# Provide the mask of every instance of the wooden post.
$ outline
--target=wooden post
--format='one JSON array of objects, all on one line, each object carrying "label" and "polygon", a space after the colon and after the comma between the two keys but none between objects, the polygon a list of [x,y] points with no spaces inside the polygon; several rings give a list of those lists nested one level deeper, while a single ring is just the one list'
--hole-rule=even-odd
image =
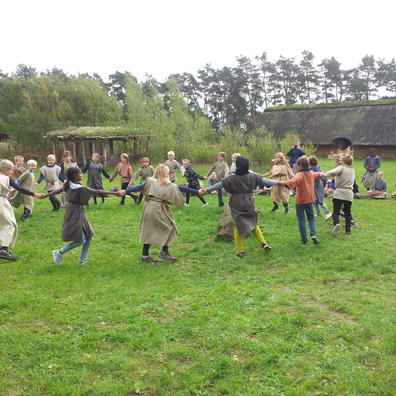
[{"label": "wooden post", "polygon": [[64,140],[62,141],[63,145],[63,151],[66,151],[66,144]]},{"label": "wooden post", "polygon": [[105,140],[101,143],[102,145],[102,154],[104,158],[104,164],[106,167],[107,163],[107,155],[106,144],[106,140]]},{"label": "wooden post", "polygon": [[137,137],[133,137],[133,157],[137,159]]},{"label": "wooden post", "polygon": [[91,154],[95,153],[96,152],[95,147],[95,143],[93,140],[91,143],[91,147],[92,153]]},{"label": "wooden post", "polygon": [[73,156],[74,160],[78,160],[77,159],[76,144],[74,140],[72,143]]},{"label": "wooden post", "polygon": [[84,139],[81,140],[82,148],[83,163],[85,166],[86,160],[85,144],[85,143]]},{"label": "wooden post", "polygon": [[111,156],[114,155],[114,143],[113,139],[110,139],[109,142],[110,154]]},{"label": "wooden post", "polygon": [[52,150],[54,155],[56,155],[56,145],[55,140],[57,139],[53,139],[52,142]]}]

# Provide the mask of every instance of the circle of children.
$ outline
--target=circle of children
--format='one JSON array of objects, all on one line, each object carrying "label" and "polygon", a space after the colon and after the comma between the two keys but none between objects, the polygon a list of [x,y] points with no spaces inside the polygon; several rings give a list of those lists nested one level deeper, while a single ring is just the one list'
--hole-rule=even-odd
[{"label": "circle of children", "polygon": [[[104,196],[115,195],[121,197],[120,205],[124,205],[126,193],[138,204],[145,198],[145,206],[140,224],[140,241],[143,245],[141,261],[150,263],[158,261],[148,253],[152,244],[161,246],[158,258],[170,261],[177,259],[169,253],[169,248],[177,237],[176,223],[169,208],[172,204],[179,208],[189,205],[191,195],[198,196],[204,207],[208,205],[204,198],[205,194],[217,192],[219,206],[224,206],[222,189],[229,195],[228,206],[232,221],[236,254],[239,258],[245,256],[244,239],[251,231],[265,251],[271,250],[258,225],[258,212],[255,208],[254,196],[258,191],[270,191],[273,202],[272,213],[279,209],[279,203],[283,204],[285,214],[289,213],[288,203],[290,196],[294,195],[297,218],[302,244],[308,244],[305,217],[308,221],[310,236],[314,245],[319,243],[316,233],[314,209],[320,217],[320,206],[325,214],[325,220],[333,219],[332,235],[337,236],[341,229],[339,214],[345,218],[345,232],[350,235],[351,227],[356,226],[351,213],[353,199],[359,197],[351,153],[339,152],[335,158],[339,166],[323,174],[319,167],[318,160],[314,155],[308,158],[297,140],[288,153],[289,162],[283,153],[275,153],[272,170],[262,176],[249,170],[249,159],[237,153],[233,154],[231,168],[226,164],[226,153],[219,153],[216,162],[205,177],[193,170],[190,160],[184,159],[181,164],[176,160],[174,151],[168,152],[168,159],[154,170],[147,157],[141,158],[141,167],[133,174],[127,153],[121,154],[119,163],[111,175],[107,174],[97,153],[92,154],[91,160],[80,170],[69,151],[64,152],[61,166],[56,165],[55,155],[48,155],[46,164],[40,168],[40,175],[36,183],[34,175],[37,165],[35,160],[27,161],[27,171],[24,167],[24,159],[21,155],[14,158],[15,164],[8,160],[0,160],[0,259],[17,260],[9,251],[9,247],[14,245],[17,237],[18,228],[12,206],[24,205],[21,221],[26,221],[33,210],[35,198],[43,199],[48,197],[55,211],[65,208],[62,230],[62,240],[69,243],[64,247],[51,251],[56,265],[62,264],[62,257],[67,251],[82,245],[79,265],[85,265],[89,248],[94,232],[86,216],[84,208],[90,199],[96,204],[99,196],[104,203]],[[364,163],[366,171],[362,181],[367,191],[367,198],[386,199],[386,184],[379,169],[381,164],[380,158],[372,148]],[[111,182],[120,175],[121,188],[105,192],[102,182],[102,174]],[[187,186],[175,185],[177,170],[187,179]],[[44,180],[46,194],[36,193],[34,188]],[[332,197],[333,209],[332,214],[324,202],[324,196]],[[81,185],[84,172],[88,177],[88,187]],[[198,179],[208,180],[208,187],[203,188]],[[135,182],[140,176],[140,185],[133,186]],[[55,197],[60,193],[60,201]],[[391,196],[396,199],[396,192]],[[185,201],[181,193],[186,195]]]}]

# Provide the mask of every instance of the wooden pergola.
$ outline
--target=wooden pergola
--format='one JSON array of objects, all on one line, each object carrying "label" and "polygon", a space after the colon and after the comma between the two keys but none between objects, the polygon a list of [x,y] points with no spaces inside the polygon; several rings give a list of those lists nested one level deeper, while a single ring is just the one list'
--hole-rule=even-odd
[{"label": "wooden pergola", "polygon": [[[72,153],[75,160],[80,163],[85,163],[91,157],[92,153],[96,152],[103,156],[105,166],[109,158],[115,154],[114,146],[114,142],[118,141],[122,142],[122,152],[132,151],[132,156],[142,155],[143,154],[147,155],[151,139],[155,135],[149,134],[137,134],[133,131],[120,127],[86,127],[82,128],[69,128],[65,130],[50,131],[45,135],[51,145],[53,153],[59,156],[60,153],[68,150]],[[142,153],[137,152],[139,145],[142,149]]]}]

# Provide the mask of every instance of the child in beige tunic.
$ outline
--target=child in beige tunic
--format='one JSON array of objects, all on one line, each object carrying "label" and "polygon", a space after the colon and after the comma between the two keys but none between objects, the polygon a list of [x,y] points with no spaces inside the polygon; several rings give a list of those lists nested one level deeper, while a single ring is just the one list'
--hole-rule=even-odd
[{"label": "child in beige tunic", "polygon": [[[141,168],[136,171],[134,175],[132,177],[129,183],[128,187],[132,187],[134,183],[138,177],[141,177],[140,183],[142,184],[148,180],[148,178],[153,177],[155,170],[150,164],[150,161],[148,157],[144,157],[140,159],[141,164]],[[136,204],[140,204],[141,201],[143,197],[143,193],[140,193],[138,197],[135,200]]]},{"label": "child in beige tunic", "polygon": [[[37,167],[37,162],[32,159],[28,161],[27,160],[28,170],[22,174],[19,178],[18,185],[23,188],[34,193],[35,191],[35,181],[34,172]],[[17,208],[22,204],[24,205],[24,211],[21,217],[21,221],[26,221],[31,213],[33,213],[34,201],[33,197],[28,195],[17,192],[12,201],[12,205]]]},{"label": "child in beige tunic", "polygon": [[167,154],[168,159],[164,162],[164,166],[165,164],[169,169],[169,177],[171,182],[174,183],[176,182],[176,171],[179,170],[183,175],[183,168],[181,164],[176,160],[175,159],[175,154],[173,151],[169,151]]},{"label": "child in beige tunic", "polygon": [[[61,168],[55,164],[56,159],[55,155],[51,154],[47,156],[47,165],[40,168],[40,176],[36,184],[40,184],[42,180],[45,180],[45,185],[44,189],[50,192],[59,189],[61,185],[59,181],[63,181],[61,174]],[[53,207],[53,211],[59,211],[61,208],[61,204],[59,200],[54,196],[50,196],[50,200]]]},{"label": "child in beige tunic", "polygon": [[[270,179],[280,181],[287,181],[289,178],[294,176],[290,166],[287,162],[284,154],[279,152],[275,154],[275,156],[272,162],[274,164],[270,172],[263,175],[264,176],[268,176]],[[290,193],[288,188],[279,184],[271,187],[271,195],[274,205],[271,212],[273,212],[279,209],[278,203],[282,202],[285,209],[285,214],[289,213],[288,204]]]},{"label": "child in beige tunic", "polygon": [[[169,204],[174,204],[177,208],[181,208],[184,204],[184,200],[178,187],[169,180],[169,168],[162,163],[156,170],[153,178],[149,178],[145,184],[142,191],[145,197],[146,203],[140,224],[140,242],[143,243],[143,251],[141,259],[142,262],[154,262],[158,261],[149,255],[150,244],[163,246],[158,257],[170,261],[174,261],[177,259],[169,254],[169,247],[177,237],[178,234],[175,221],[169,208]],[[130,188],[125,192],[128,193],[132,190],[140,187],[139,186]]]}]

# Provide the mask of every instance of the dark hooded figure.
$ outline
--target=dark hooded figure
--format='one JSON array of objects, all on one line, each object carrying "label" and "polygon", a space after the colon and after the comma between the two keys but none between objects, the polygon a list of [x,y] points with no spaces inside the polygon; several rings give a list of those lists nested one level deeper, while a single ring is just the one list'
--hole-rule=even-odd
[{"label": "dark hooded figure", "polygon": [[265,250],[270,250],[271,248],[264,238],[260,229],[257,224],[258,220],[258,214],[254,204],[253,193],[257,188],[261,189],[267,186],[278,184],[278,181],[266,179],[259,175],[249,171],[249,159],[243,156],[239,156],[236,161],[236,172],[230,174],[220,182],[206,189],[207,193],[222,187],[230,194],[229,205],[234,223],[234,237],[237,256],[242,257],[245,255],[244,250],[243,241],[249,232],[252,232]]}]

